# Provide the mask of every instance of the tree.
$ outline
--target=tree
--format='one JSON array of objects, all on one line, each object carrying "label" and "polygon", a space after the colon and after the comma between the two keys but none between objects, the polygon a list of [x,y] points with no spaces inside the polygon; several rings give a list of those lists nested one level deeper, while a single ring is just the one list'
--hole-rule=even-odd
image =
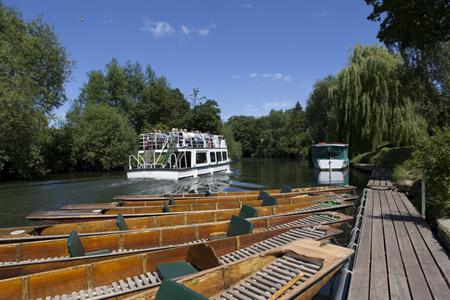
[{"label": "tree", "polygon": [[421,86],[422,97],[416,100],[421,100],[420,105],[422,114],[426,117],[430,129],[436,126],[442,127],[447,126],[450,118],[450,88],[449,84],[450,54],[450,13],[449,15],[450,5],[448,1],[442,0],[366,0],[367,4],[373,6],[373,10],[367,19],[381,23],[378,37],[392,52],[399,51],[412,72],[405,80],[405,84],[410,83]]},{"label": "tree", "polygon": [[72,64],[69,60],[66,51],[61,45],[51,27],[40,19],[27,22],[23,21],[19,13],[0,4],[0,114],[1,118],[0,127],[0,167],[4,176],[12,176],[29,177],[35,174],[41,174],[47,172],[44,164],[43,149],[49,135],[47,128],[47,118],[52,110],[62,104],[66,99],[64,92],[64,84],[68,78]]},{"label": "tree", "polygon": [[137,139],[133,129],[129,124],[127,118],[120,113],[118,108],[113,107],[103,104],[89,104],[85,107],[81,109],[73,109],[67,116],[68,122],[67,126],[73,136],[72,155],[72,161],[75,166],[84,170],[110,170],[124,166],[127,162],[128,155],[130,155],[137,146]]},{"label": "tree", "polygon": [[355,154],[375,149],[379,145],[385,142],[392,142],[398,145],[410,145],[423,135],[426,124],[422,118],[416,113],[413,101],[403,89],[401,80],[404,73],[404,63],[400,56],[392,54],[382,47],[368,47],[356,46],[348,66],[337,75],[336,82],[331,88],[334,114],[332,122],[336,123],[335,135],[339,140],[349,143],[351,152]]},{"label": "tree", "polygon": [[220,108],[218,107],[218,103],[214,100],[209,99],[202,103],[197,105],[192,109],[192,113],[191,118],[189,122],[189,127],[193,130],[198,130],[202,132],[219,133],[221,130],[222,123],[220,117]]},{"label": "tree", "polygon": [[308,129],[314,142],[326,141],[331,138],[329,135],[330,128],[328,127],[331,119],[331,111],[333,103],[330,93],[330,89],[333,85],[335,81],[334,77],[330,75],[321,80],[316,81],[314,85],[313,90],[307,101],[306,113],[306,121]]}]

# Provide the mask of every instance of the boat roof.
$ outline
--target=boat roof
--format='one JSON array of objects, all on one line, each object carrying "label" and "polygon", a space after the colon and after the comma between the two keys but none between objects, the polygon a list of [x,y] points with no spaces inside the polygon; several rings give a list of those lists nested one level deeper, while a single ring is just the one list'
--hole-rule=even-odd
[{"label": "boat roof", "polygon": [[350,146],[348,144],[338,143],[320,143],[316,144],[313,144],[312,147],[325,147],[329,146],[338,147],[346,147]]}]

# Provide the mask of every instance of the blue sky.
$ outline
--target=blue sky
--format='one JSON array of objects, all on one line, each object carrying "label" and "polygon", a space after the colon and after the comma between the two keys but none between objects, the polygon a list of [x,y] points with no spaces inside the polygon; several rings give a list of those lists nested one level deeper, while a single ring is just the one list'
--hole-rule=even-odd
[{"label": "blue sky", "polygon": [[[226,120],[231,114],[262,115],[273,109],[285,109],[291,107],[298,101],[304,106],[315,81],[329,74],[335,74],[346,64],[353,45],[360,44],[377,44],[378,23],[369,22],[366,18],[370,10],[363,0],[349,0],[345,1],[325,0],[306,1],[300,0],[221,1],[217,0],[115,1],[98,0],[94,1],[20,0],[12,1],[6,0],[4,4],[18,9],[26,20],[41,16],[53,26],[58,36],[76,63],[70,79],[66,86],[66,94],[71,100],[77,97],[89,71],[101,69],[115,56],[121,64],[127,61],[138,61],[143,65],[150,64],[158,74],[166,76],[174,87],[180,88],[187,97],[195,86],[199,88],[201,95],[217,100],[222,110],[222,118]],[[56,111],[57,116],[63,116],[70,106],[70,100]]]}]

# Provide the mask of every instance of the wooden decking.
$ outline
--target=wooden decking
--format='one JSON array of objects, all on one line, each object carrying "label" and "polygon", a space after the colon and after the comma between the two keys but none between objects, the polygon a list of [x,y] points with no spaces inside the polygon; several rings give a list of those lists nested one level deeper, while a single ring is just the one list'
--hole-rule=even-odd
[{"label": "wooden decking", "polygon": [[404,194],[388,189],[367,189],[363,192],[366,200],[356,259],[352,274],[348,299],[450,299],[450,259],[433,235],[426,223],[421,219],[420,215]]},{"label": "wooden decking", "polygon": [[381,189],[383,190],[388,189],[392,189],[394,188],[394,184],[389,173],[387,170],[381,169],[374,169],[371,174],[370,180],[369,181],[367,185],[367,187],[374,189]]}]

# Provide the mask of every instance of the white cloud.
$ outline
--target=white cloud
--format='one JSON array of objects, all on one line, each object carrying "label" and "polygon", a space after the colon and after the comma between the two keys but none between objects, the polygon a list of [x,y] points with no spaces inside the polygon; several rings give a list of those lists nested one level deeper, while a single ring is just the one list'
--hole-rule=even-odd
[{"label": "white cloud", "polygon": [[251,8],[252,8],[252,4],[248,3],[243,3],[245,4],[241,4],[242,9],[243,8],[248,8],[246,9]]},{"label": "white cloud", "polygon": [[196,28],[190,27],[186,25],[182,25],[180,28],[180,32],[184,34],[184,35],[188,35],[195,34],[202,37],[205,37],[209,35],[211,31],[212,30],[216,29],[216,26],[213,22],[210,26],[202,28]]},{"label": "white cloud", "polygon": [[181,32],[185,34],[185,35],[189,35],[191,32],[191,30],[189,29],[190,28],[184,25],[182,25],[181,28]]},{"label": "white cloud", "polygon": [[156,38],[159,38],[164,36],[173,34],[175,31],[173,27],[167,22],[163,21],[153,21],[149,19],[146,18],[144,21],[143,27],[141,27],[141,30],[145,32],[149,32],[151,34]]},{"label": "white cloud", "polygon": [[[285,82],[289,82],[292,80],[292,76],[290,75],[283,74],[278,72],[274,73],[264,73],[260,75],[259,76],[260,78],[267,79],[277,80],[281,80]],[[257,73],[251,73],[250,76],[250,78],[254,78],[258,77],[258,75]]]},{"label": "white cloud", "polygon": [[231,78],[236,79],[240,79],[240,75],[239,74],[235,74],[231,76],[233,77]]},{"label": "white cloud", "polygon": [[208,28],[202,28],[204,29],[200,29],[196,32],[198,32],[198,35],[202,36],[206,36],[209,35],[209,31],[210,32]]},{"label": "white cloud", "polygon": [[324,11],[314,13],[313,16],[316,17],[323,17],[327,16],[327,12],[326,10],[322,10]]}]

